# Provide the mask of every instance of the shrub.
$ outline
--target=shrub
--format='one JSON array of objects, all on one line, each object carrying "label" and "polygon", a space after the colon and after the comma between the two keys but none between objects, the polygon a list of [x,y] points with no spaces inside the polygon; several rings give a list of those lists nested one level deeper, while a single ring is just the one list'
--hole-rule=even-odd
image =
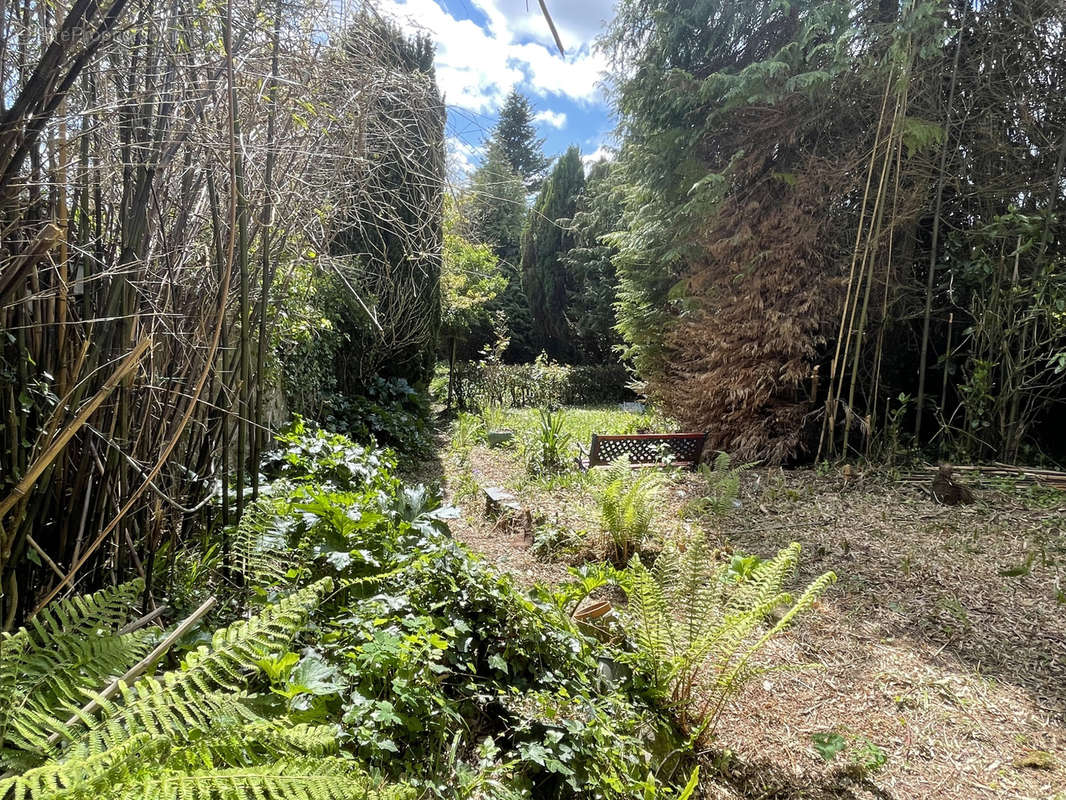
[{"label": "shrub", "polygon": [[394,455],[385,451],[356,444],[346,436],[329,432],[297,416],[289,426],[277,435],[278,447],[265,454],[261,467],[269,480],[283,479],[292,484],[323,484],[345,491],[376,484],[390,476],[396,465]]},{"label": "shrub", "polygon": [[429,404],[425,395],[417,391],[403,378],[387,379],[378,377],[367,382],[359,395],[330,394],[326,397],[322,420],[328,427],[343,432],[358,442],[391,447],[401,458],[409,460],[430,452],[433,446]]},{"label": "shrub", "polygon": [[[264,575],[270,583],[253,591],[265,597],[325,576],[344,588],[308,622],[299,661],[283,652],[260,666],[271,675],[273,695],[294,719],[336,724],[343,747],[361,767],[415,787],[426,797],[453,797],[455,785],[496,787],[490,796],[564,798],[653,796],[662,781],[648,773],[647,764],[660,764],[679,743],[678,735],[660,719],[644,689],[634,683],[603,682],[598,668],[608,646],[581,636],[551,602],[529,600],[448,535],[438,496],[418,487],[405,487],[389,473],[373,487],[356,483],[346,490],[310,482],[292,484],[290,473],[241,540],[239,562],[258,562],[248,581]],[[305,431],[299,446],[300,455],[316,450],[333,465],[337,452],[359,452],[348,439]],[[300,474],[332,474],[332,469],[301,464]]]},{"label": "shrub", "polygon": [[515,408],[519,407],[618,403],[634,399],[635,395],[628,385],[631,380],[628,370],[621,364],[570,366],[549,361],[542,356],[532,363],[510,365],[488,361],[460,363],[455,364],[454,382],[455,400],[459,408],[480,408],[490,405]]},{"label": "shrub", "polygon": [[527,472],[532,476],[547,476],[565,472],[569,467],[572,458],[569,448],[572,436],[564,430],[565,416],[562,411],[552,411],[543,409],[539,411],[537,427],[524,444],[523,451]]},{"label": "shrub", "polygon": [[574,405],[592,405],[617,403],[634,400],[638,397],[630,386],[634,377],[622,363],[595,365],[582,365],[570,367],[563,403]]}]

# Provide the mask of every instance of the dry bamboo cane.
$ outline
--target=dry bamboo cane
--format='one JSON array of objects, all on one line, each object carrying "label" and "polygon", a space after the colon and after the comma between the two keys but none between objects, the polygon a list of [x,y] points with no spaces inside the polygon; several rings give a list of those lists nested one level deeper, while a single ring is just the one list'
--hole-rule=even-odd
[{"label": "dry bamboo cane", "polygon": [[951,124],[961,47],[969,4],[968,0],[963,6],[962,19],[957,39],[953,62],[943,143],[941,149],[932,227],[929,263],[926,286],[921,343],[920,347],[918,385],[916,399],[915,440],[920,442],[925,399],[925,390],[928,367],[927,363],[937,254],[946,170],[946,163],[951,131]]},{"label": "dry bamboo cane", "polygon": [[[229,92],[230,102],[228,106],[229,138],[229,161],[231,185],[230,223],[226,270],[220,292],[219,307],[212,339],[203,369],[188,403],[187,408],[173,435],[139,489],[130,496],[126,503],[71,568],[66,577],[43,598],[32,611],[31,617],[37,613],[72,581],[78,571],[115,528],[160,471],[180,439],[182,433],[198,403],[205,384],[212,370],[225,320],[225,310],[229,296],[236,244],[236,221],[238,200],[236,186],[236,172],[237,166],[234,94]],[[226,73],[229,86],[235,85],[232,43],[232,0],[227,0],[224,33],[227,66]]]},{"label": "dry bamboo cane", "polygon": [[854,285],[859,244],[862,236],[876,156],[884,121],[891,82],[891,77],[886,85],[867,176],[849,271],[849,277],[841,315],[834,355],[830,365],[830,373],[828,377],[828,392],[816,460],[820,460],[827,446],[832,451],[835,433],[837,398],[839,394],[834,397],[834,383],[840,363],[841,351],[851,303],[851,295]]},{"label": "dry bamboo cane", "polygon": [[[862,261],[867,265],[864,295],[857,329],[854,334],[855,340],[848,395],[848,413],[845,422],[843,445],[845,455],[849,444],[850,429],[854,413],[857,382],[873,283],[877,249],[883,224],[887,186],[887,176],[890,171],[892,162],[892,148],[896,146],[898,159],[898,148],[902,147],[900,129],[907,107],[910,69],[909,62],[904,71],[905,82],[902,92],[898,93],[892,123],[890,127],[874,211],[874,222],[868,230],[868,237]],[[872,405],[876,407],[876,398],[872,398]],[[867,431],[867,437],[872,436],[872,431]]]}]

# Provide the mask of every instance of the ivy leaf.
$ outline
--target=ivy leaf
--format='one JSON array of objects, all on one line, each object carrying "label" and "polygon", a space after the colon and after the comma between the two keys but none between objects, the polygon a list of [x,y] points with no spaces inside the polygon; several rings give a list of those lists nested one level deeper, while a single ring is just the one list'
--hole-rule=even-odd
[{"label": "ivy leaf", "polygon": [[342,571],[351,565],[353,559],[351,553],[347,551],[330,551],[325,554],[325,560],[333,566],[338,571]]},{"label": "ivy leaf", "polygon": [[489,666],[506,674],[509,674],[509,668],[506,660],[498,654],[491,655],[488,660]]}]

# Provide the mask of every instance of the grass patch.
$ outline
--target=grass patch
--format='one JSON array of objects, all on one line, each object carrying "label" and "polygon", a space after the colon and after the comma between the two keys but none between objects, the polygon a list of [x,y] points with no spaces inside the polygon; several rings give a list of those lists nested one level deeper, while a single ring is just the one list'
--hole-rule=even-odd
[{"label": "grass patch", "polygon": [[[659,413],[652,411],[641,414],[621,410],[616,406],[587,406],[583,407],[566,407],[564,414],[564,430],[571,438],[575,456],[577,443],[582,443],[586,448],[589,444],[593,433],[610,435],[631,434],[643,430],[651,432],[669,432],[677,429],[677,424]],[[534,434],[540,423],[539,411],[535,408],[504,409],[500,418],[504,427],[514,429],[517,438]]]}]

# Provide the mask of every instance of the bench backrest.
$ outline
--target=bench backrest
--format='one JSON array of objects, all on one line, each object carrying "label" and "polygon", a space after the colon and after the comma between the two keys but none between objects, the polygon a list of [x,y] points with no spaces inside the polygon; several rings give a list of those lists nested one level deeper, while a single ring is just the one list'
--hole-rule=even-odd
[{"label": "bench backrest", "polygon": [[605,435],[593,434],[589,456],[589,467],[608,464],[625,454],[631,463],[641,465],[662,463],[664,452],[672,455],[674,463],[693,467],[699,462],[706,439],[707,433],[661,433],[655,434]]}]

